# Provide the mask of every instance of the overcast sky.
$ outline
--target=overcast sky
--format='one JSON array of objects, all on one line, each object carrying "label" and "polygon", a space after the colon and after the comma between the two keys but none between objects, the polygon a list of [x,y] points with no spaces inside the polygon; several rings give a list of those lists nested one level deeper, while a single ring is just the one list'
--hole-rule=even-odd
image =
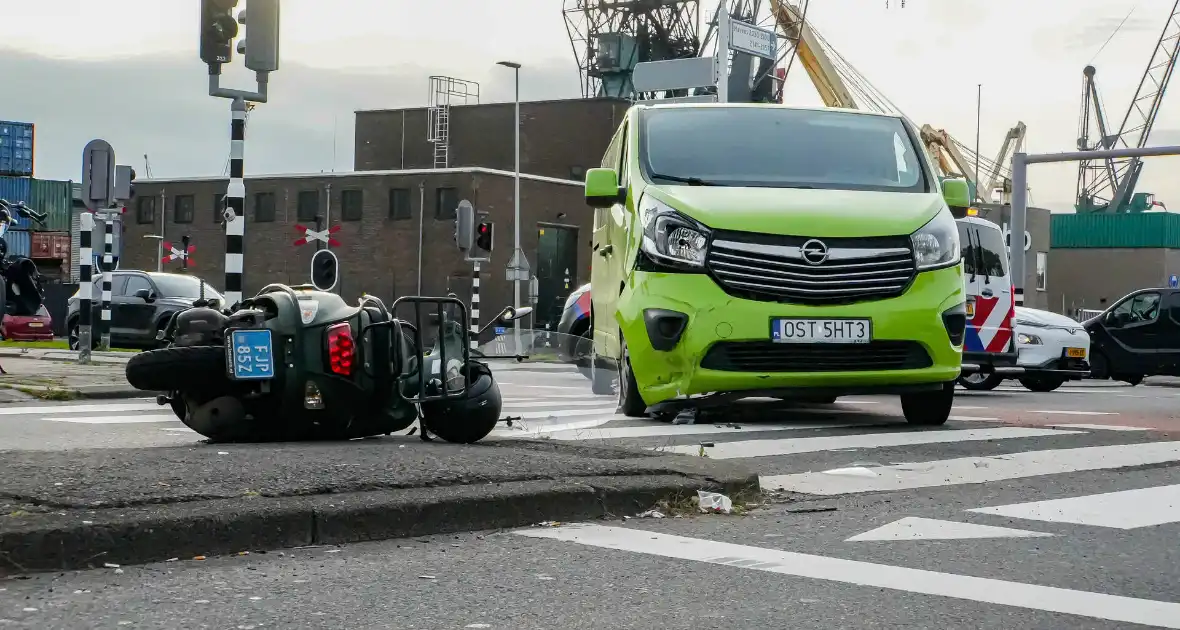
[{"label": "overcast sky", "polygon": [[[1026,147],[1031,152],[1071,150],[1076,143],[1083,67],[1092,62],[1111,118],[1120,123],[1175,0],[907,0],[905,9],[884,0],[811,0],[807,19],[855,67],[915,121],[945,128],[969,146],[975,143],[976,85],[983,84],[981,154],[994,157],[1007,130],[1019,120],[1028,124]],[[350,170],[352,163],[354,109],[425,105],[430,74],[442,74],[481,82],[484,103],[511,99],[512,72],[494,65],[500,58],[521,61],[523,99],[579,97],[580,83],[563,16],[561,0],[283,0],[282,67],[271,79],[271,100],[251,113],[247,142],[246,174]],[[145,153],[157,178],[223,174],[228,154],[228,101],[206,96],[206,69],[197,56],[198,0],[6,0],[0,54],[7,93],[0,118],[37,123],[37,175],[44,178],[79,179],[81,147],[98,136],[112,142],[120,162],[134,165],[142,178]],[[1076,165],[1034,165],[1030,179],[1035,204],[1065,209],[1073,204]],[[1180,157],[1149,160],[1139,187],[1180,209]],[[1168,95],[1149,144],[1180,143],[1180,96]],[[788,103],[820,104],[814,88],[796,64],[785,95]],[[222,82],[248,88],[253,79],[238,63]],[[701,0],[702,12],[714,10],[717,0]]]}]

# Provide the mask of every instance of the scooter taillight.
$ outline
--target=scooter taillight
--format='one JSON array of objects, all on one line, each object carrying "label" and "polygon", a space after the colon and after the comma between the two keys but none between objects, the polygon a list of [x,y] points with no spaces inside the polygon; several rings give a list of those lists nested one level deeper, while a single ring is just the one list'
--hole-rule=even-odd
[{"label": "scooter taillight", "polygon": [[326,332],[329,367],[332,373],[344,376],[351,376],[355,366],[356,347],[350,324],[343,322],[329,327]]}]

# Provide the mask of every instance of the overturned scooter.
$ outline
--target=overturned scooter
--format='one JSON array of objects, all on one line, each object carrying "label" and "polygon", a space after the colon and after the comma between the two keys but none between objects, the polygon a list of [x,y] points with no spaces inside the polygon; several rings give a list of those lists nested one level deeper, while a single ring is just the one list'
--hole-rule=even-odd
[{"label": "overturned scooter", "polygon": [[[303,285],[292,287],[273,283],[228,314],[200,303],[175,315],[162,335],[168,347],[139,353],[127,363],[127,380],[136,389],[170,392],[157,401],[168,405],[187,426],[212,440],[222,442],[335,439],[348,439],[386,434],[406,429],[418,418],[423,431],[450,442],[473,443],[488,435],[498,422],[503,401],[488,365],[471,360],[466,307],[454,298],[401,297],[389,309],[376,297],[362,295],[357,306],[349,306],[341,297]],[[438,332],[429,350],[422,329],[433,323]],[[411,308],[417,325],[395,316]]]}]

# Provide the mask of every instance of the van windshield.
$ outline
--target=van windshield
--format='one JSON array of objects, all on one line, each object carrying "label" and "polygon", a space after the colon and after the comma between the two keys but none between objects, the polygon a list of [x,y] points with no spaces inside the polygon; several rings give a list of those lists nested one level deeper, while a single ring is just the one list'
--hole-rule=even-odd
[{"label": "van windshield", "polygon": [[642,113],[640,147],[642,167],[652,182],[723,186],[826,189],[895,192],[929,192],[929,182],[909,131],[899,118],[824,110],[806,110],[771,107],[690,107],[646,110]]}]

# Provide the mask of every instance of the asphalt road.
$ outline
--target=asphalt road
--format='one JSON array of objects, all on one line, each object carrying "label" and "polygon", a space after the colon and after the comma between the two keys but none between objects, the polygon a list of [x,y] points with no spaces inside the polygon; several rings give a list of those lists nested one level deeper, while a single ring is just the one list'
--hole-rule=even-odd
[{"label": "asphalt road", "polygon": [[[1108,628],[1180,626],[1180,441],[1176,441],[1179,388],[1080,384],[1042,395],[1007,386],[989,393],[960,393],[953,420],[940,429],[914,430],[904,425],[895,399],[857,396],[828,406],[750,404],[688,426],[616,418],[609,398],[591,396],[584,378],[556,371],[512,371],[499,374],[514,424],[497,430],[496,439],[524,436],[638,447],[739,460],[758,471],[770,496],[744,515],[707,515],[559,524],[512,532],[492,532],[129,567],[0,581],[0,627],[59,628],[692,628],[720,623],[743,628]],[[78,409],[72,404],[0,409],[0,445],[30,449],[193,443],[198,437],[157,409]]]}]

